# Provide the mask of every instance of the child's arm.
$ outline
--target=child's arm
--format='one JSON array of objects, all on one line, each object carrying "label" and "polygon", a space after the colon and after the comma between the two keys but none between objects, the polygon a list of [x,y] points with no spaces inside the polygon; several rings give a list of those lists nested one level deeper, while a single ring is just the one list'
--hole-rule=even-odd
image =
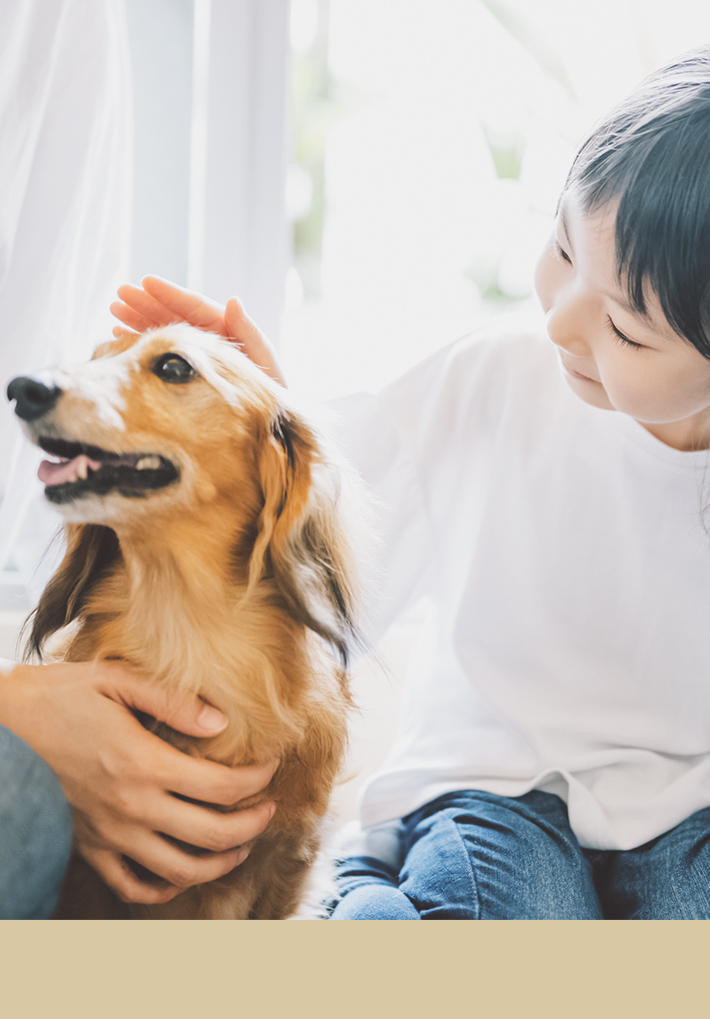
[{"label": "child's arm", "polygon": [[[237,343],[248,357],[268,375],[284,386],[285,380],[272,345],[246,313],[240,301],[233,297],[223,306],[200,294],[188,290],[155,276],[145,276],[141,287],[126,284],[118,289],[119,300],[111,305],[111,313],[131,329],[140,332],[177,322],[185,322],[204,330],[218,334]],[[117,336],[125,333],[123,327],[115,327],[114,332]]]}]

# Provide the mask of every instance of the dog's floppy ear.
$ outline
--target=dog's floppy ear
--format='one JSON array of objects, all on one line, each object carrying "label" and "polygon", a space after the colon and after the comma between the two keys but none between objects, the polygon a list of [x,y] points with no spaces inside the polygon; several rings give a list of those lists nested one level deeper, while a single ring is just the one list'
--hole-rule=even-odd
[{"label": "dog's floppy ear", "polygon": [[41,658],[43,645],[49,636],[79,616],[91,589],[120,553],[117,536],[113,530],[105,526],[90,524],[83,525],[71,524],[65,528],[67,547],[63,560],[43,592],[36,608],[28,620],[31,628],[24,655],[29,658],[34,652]]},{"label": "dog's floppy ear", "polygon": [[343,477],[332,461],[326,458],[311,428],[293,412],[280,408],[272,419],[268,433],[261,438],[259,457],[259,475],[264,501],[258,524],[258,532],[250,563],[249,578],[252,586],[269,568],[293,616],[332,644],[346,665],[349,648],[356,637],[355,614],[358,591],[352,551],[346,540],[339,501]]}]

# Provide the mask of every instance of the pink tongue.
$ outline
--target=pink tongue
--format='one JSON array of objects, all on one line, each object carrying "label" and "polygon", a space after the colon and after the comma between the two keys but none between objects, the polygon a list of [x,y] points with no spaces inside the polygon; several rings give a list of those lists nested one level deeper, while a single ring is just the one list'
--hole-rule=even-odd
[{"label": "pink tongue", "polygon": [[92,460],[83,454],[69,461],[60,463],[55,463],[45,460],[41,462],[38,471],[38,479],[47,486],[53,486],[76,481],[80,477],[85,478],[87,467],[97,471],[100,467],[100,463]]}]

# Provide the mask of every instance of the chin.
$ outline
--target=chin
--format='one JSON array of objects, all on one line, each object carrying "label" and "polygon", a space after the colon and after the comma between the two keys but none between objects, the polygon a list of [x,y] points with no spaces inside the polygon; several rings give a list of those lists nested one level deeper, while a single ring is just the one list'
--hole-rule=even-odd
[{"label": "chin", "polygon": [[579,379],[572,376],[563,369],[564,380],[573,393],[586,403],[599,409],[610,410],[618,409],[613,405],[601,383]]}]

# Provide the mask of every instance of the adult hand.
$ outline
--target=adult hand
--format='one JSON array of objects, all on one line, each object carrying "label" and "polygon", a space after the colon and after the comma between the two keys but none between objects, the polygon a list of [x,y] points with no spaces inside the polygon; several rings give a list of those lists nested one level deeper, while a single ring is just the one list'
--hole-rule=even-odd
[{"label": "adult hand", "polygon": [[[264,831],[275,810],[275,804],[256,795],[266,788],[279,762],[233,768],[184,754],[144,728],[133,714],[133,710],[145,712],[186,734],[201,737],[213,736],[224,728],[227,720],[216,709],[192,695],[179,700],[111,661],[34,666],[18,665],[0,681],[0,721],[28,743],[54,770],[73,809],[75,847],[124,902],[165,903],[185,888],[221,877],[247,859],[251,841]],[[160,885],[140,880],[125,860],[128,856],[164,880]],[[194,856],[167,840],[164,835],[209,851],[206,855]],[[254,801],[236,812],[222,813],[199,803],[231,806],[250,799]],[[186,802],[178,796],[201,802]]]},{"label": "adult hand", "polygon": [[[132,330],[141,333],[149,329],[177,322],[185,322],[203,330],[215,333],[237,343],[246,355],[269,376],[285,387],[286,383],[273,347],[246,312],[238,298],[231,297],[224,306],[198,293],[185,289],[156,276],[145,276],[140,287],[127,284],[118,288],[118,300],[111,305],[111,313]],[[113,333],[118,336],[125,334],[126,330],[117,326]]]}]

